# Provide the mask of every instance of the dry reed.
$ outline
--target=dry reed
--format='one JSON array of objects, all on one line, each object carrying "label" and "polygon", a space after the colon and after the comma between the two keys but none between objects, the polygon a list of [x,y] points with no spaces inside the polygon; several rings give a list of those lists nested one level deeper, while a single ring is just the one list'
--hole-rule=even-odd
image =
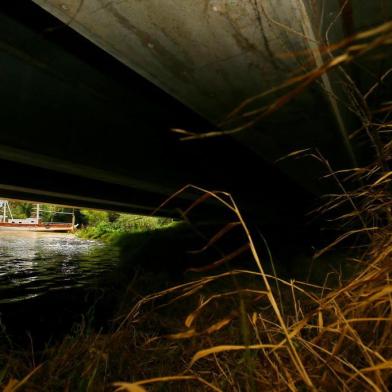
[{"label": "dry reed", "polygon": [[[387,391],[391,387],[392,364],[392,337],[390,333],[392,320],[392,303],[391,264],[392,246],[390,220],[391,197],[388,187],[392,177],[391,172],[381,172],[373,165],[360,171],[354,170],[350,175],[360,175],[361,182],[365,179],[369,183],[350,193],[345,191],[342,195],[336,195],[321,209],[329,211],[349,199],[356,207],[356,212],[339,218],[356,220],[361,213],[363,225],[372,224],[360,230],[353,229],[322,251],[327,250],[349,236],[367,231],[368,247],[359,260],[364,268],[347,282],[340,281],[339,287],[331,289],[302,282],[288,281],[266,274],[251,236],[238,208],[230,195],[219,192],[211,192],[192,186],[204,195],[217,199],[233,212],[246,235],[248,247],[258,268],[258,272],[238,270],[203,278],[145,298],[143,304],[160,297],[179,293],[170,303],[191,295],[196,295],[207,285],[228,275],[240,275],[259,279],[259,287],[218,292],[206,298],[202,296],[196,309],[185,318],[184,330],[178,333],[161,337],[165,339],[198,339],[197,348],[185,371],[175,378],[152,379],[153,383],[170,381],[187,382],[190,378],[203,382],[207,389],[218,390],[238,390],[320,390],[333,391],[337,390],[358,391],[370,390]],[[214,303],[239,294],[246,297],[252,308],[252,312],[233,312],[218,319],[212,319],[207,326],[204,319],[196,328],[198,318]],[[233,344],[229,341],[219,344],[222,339],[222,330],[229,328],[236,330],[247,329],[249,341],[245,344]],[[148,379],[134,383],[117,383],[117,390],[140,391],[149,383]],[[240,357],[232,352],[252,353],[252,366],[249,370],[245,361],[240,369],[236,364]],[[279,288],[285,299],[282,305],[273,284],[274,280],[279,282]],[[391,157],[391,142],[384,147],[384,157],[388,162]],[[227,226],[214,237],[216,241],[228,230]],[[225,383],[224,378],[232,379],[231,386]],[[246,326],[240,324],[245,318]],[[215,340],[214,334],[220,334]]]},{"label": "dry reed", "polygon": [[[318,255],[353,237],[359,237],[362,248],[355,259],[361,269],[348,280],[339,279],[338,288],[285,279],[267,273],[248,227],[230,194],[188,186],[182,189],[163,204],[173,202],[178,195],[191,189],[201,195],[184,213],[184,217],[211,198],[232,212],[233,220],[207,241],[204,251],[217,243],[234,228],[243,228],[244,242],[237,250],[212,264],[211,269],[218,267],[244,253],[255,262],[255,271],[236,269],[207,276],[146,296],[132,308],[112,335],[80,336],[72,341],[65,341],[48,355],[50,359],[19,382],[12,378],[4,384],[7,392],[14,391],[24,385],[29,385],[27,390],[39,390],[36,378],[45,372],[55,379],[65,380],[73,372],[87,379],[86,389],[143,392],[148,388],[175,391],[207,390],[222,391],[337,391],[389,391],[392,385],[392,203],[391,190],[392,172],[388,169],[392,158],[392,142],[387,140],[392,124],[386,120],[391,107],[384,105],[379,113],[385,114],[384,120],[376,122],[371,118],[370,111],[364,108],[363,128],[377,151],[377,161],[367,167],[335,172],[323,157],[307,150],[290,154],[294,159],[303,154],[310,154],[327,165],[328,177],[333,177],[341,192],[331,196],[318,212],[345,211],[332,219],[343,228],[342,235]],[[378,47],[391,44],[392,24],[388,22],[381,26],[353,36],[334,46],[330,46],[321,52],[343,51],[322,67],[288,81],[273,92],[295,86],[292,90],[271,104],[251,112],[245,111],[248,104],[265,97],[269,92],[245,101],[230,117],[250,119],[244,126],[226,131],[199,135],[177,130],[187,139],[233,133],[248,127],[288,102],[322,74]],[[151,323],[162,324],[161,309],[170,312],[170,321],[176,326],[170,333],[146,333]],[[180,314],[177,307],[182,303],[187,304],[178,308],[184,313],[181,329],[172,314]],[[73,390],[70,386],[63,383],[64,390]],[[350,181],[354,183],[348,191],[346,184]],[[117,372],[113,370],[116,366],[122,370]]]}]

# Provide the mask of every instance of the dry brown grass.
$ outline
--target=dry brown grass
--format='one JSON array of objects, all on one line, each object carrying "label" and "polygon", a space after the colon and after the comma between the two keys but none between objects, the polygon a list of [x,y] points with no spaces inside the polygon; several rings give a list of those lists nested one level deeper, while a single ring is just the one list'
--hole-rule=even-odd
[{"label": "dry brown grass", "polygon": [[[191,295],[200,295],[199,304],[185,319],[183,331],[162,338],[167,339],[193,339],[195,347],[194,353],[185,370],[175,378],[153,378],[152,383],[173,381],[185,383],[191,378],[200,382],[214,390],[320,390],[333,391],[337,390],[358,391],[370,390],[387,391],[391,388],[392,362],[392,337],[391,333],[392,313],[391,255],[392,249],[390,208],[392,204],[389,183],[392,173],[378,170],[376,164],[367,168],[351,172],[367,183],[353,192],[344,191],[341,195],[336,195],[321,209],[329,211],[348,201],[355,208],[355,212],[338,218],[353,221],[358,220],[363,227],[346,232],[324,251],[349,237],[366,232],[368,236],[360,242],[368,241],[367,249],[358,261],[363,266],[361,272],[347,282],[341,282],[338,288],[319,287],[301,282],[288,281],[266,274],[252,238],[239,210],[230,195],[218,192],[210,192],[196,187],[203,194],[217,199],[232,211],[245,233],[254,261],[258,268],[258,272],[237,270],[205,278],[156,294],[160,297],[179,293],[170,303]],[[226,278],[228,274],[251,278],[244,288],[216,292],[206,297],[199,292],[212,282]],[[207,310],[211,305],[216,312],[216,303],[220,303],[229,297],[238,295],[242,297],[243,309],[215,318]],[[134,383],[116,383],[118,390],[139,390],[150,383],[149,379]],[[245,341],[238,345],[238,339],[225,339],[224,329],[235,330]],[[391,142],[384,149],[384,161],[390,161]],[[282,305],[275,287],[275,281],[279,281],[280,297],[285,299]],[[146,303],[155,299],[156,295],[145,299]],[[211,315],[206,320],[204,312]],[[245,310],[245,302],[250,310]],[[220,238],[219,232],[214,238]]]},{"label": "dry brown grass", "polygon": [[[184,318],[183,330],[162,338],[174,340],[192,340],[193,355],[176,379],[153,379],[153,383],[177,382],[183,384],[182,388],[192,390],[188,385],[189,377],[203,383],[206,389],[239,391],[246,390],[279,391],[283,390],[360,391],[389,391],[392,385],[392,286],[391,282],[392,264],[392,197],[391,190],[392,172],[388,169],[392,158],[392,143],[388,136],[392,128],[392,123],[371,123],[369,118],[365,129],[377,153],[376,162],[366,167],[334,172],[328,161],[317,152],[306,150],[293,153],[289,156],[296,158],[302,155],[311,155],[323,164],[341,192],[327,196],[328,201],[316,211],[330,217],[336,227],[340,227],[342,233],[332,244],[316,253],[316,258],[348,239],[359,245],[356,261],[360,270],[347,281],[339,279],[338,287],[327,287],[327,277],[324,285],[318,286],[303,282],[287,281],[266,273],[249,230],[235,202],[229,194],[191,187],[202,193],[200,197],[185,213],[189,213],[209,198],[214,198],[232,212],[234,220],[213,236],[203,250],[213,245],[235,227],[241,226],[247,240],[238,250],[250,249],[257,271],[236,270],[203,278],[158,294],[159,298],[178,294],[169,300],[170,304],[190,296],[199,296],[198,304],[193,311]],[[207,295],[203,292],[207,286],[226,277],[241,277],[241,286],[237,283],[234,290],[227,282]],[[146,379],[140,382],[115,384],[119,391],[145,387],[151,381]],[[240,306],[223,314],[218,309],[227,309],[227,299],[234,296],[238,297]],[[212,268],[221,264],[221,260],[212,264]],[[148,303],[156,297],[145,298]]]},{"label": "dry brown grass", "polygon": [[[381,25],[355,34],[335,44],[317,47],[316,51],[320,57],[319,61],[315,61],[313,48],[301,53],[287,53],[281,57],[301,57],[309,69],[306,73],[302,67],[298,70],[298,74],[287,80],[280,85],[251,97],[240,103],[220,124],[220,130],[216,131],[197,133],[182,129],[172,129],[172,131],[180,135],[180,140],[191,140],[235,134],[251,128],[264,119],[288,104],[299,95],[310,85],[335,69],[340,69],[343,80],[355,88],[349,75],[342,69],[342,65],[347,65],[380,49],[390,50],[392,43],[392,20]],[[376,87],[382,83],[384,78],[388,76],[391,71],[389,68],[380,79],[378,84],[361,97],[364,102]],[[376,111],[381,112],[391,112],[391,105],[387,103]],[[278,95],[271,103],[268,98]],[[358,111],[358,106],[354,104],[354,111]],[[258,108],[254,109],[255,104]]]},{"label": "dry brown grass", "polygon": [[[214,275],[200,276],[191,281],[145,297],[136,303],[111,334],[87,333],[83,330],[48,349],[40,356],[23,352],[2,356],[8,367],[2,377],[7,392],[22,388],[31,391],[51,390],[109,390],[139,392],[149,390],[194,391],[210,390],[219,391],[389,391],[392,385],[392,200],[391,189],[392,173],[389,168],[392,157],[392,144],[388,136],[392,130],[392,124],[387,121],[390,107],[384,105],[380,113],[385,115],[384,120],[375,122],[365,103],[354,102],[362,117],[363,128],[377,154],[376,162],[368,167],[335,172],[321,155],[307,150],[290,154],[291,158],[309,154],[323,163],[328,170],[327,177],[333,177],[341,192],[330,196],[318,212],[328,214],[333,211],[344,211],[330,219],[341,227],[342,235],[318,255],[351,238],[357,238],[362,250],[356,260],[361,270],[347,281],[340,279],[337,287],[320,286],[306,282],[288,281],[267,273],[248,227],[230,194],[187,186],[164,203],[172,203],[181,192],[193,190],[201,195],[184,213],[184,217],[211,198],[217,201],[231,212],[233,219],[206,242],[203,251],[219,242],[233,228],[242,228],[244,241],[238,249],[197,273],[223,266],[227,261],[248,253],[256,268],[251,270],[220,271]],[[264,97],[270,92],[250,99],[231,115],[247,119],[246,128],[285,104],[325,72],[379,47],[391,44],[392,24],[389,22],[377,28],[353,36],[334,47],[327,47],[324,52],[343,51],[319,68],[290,80],[273,92],[295,86],[292,90],[271,104],[251,112],[246,111],[248,104]],[[240,131],[236,129],[201,136],[180,131],[188,139],[212,136]]]},{"label": "dry brown grass", "polygon": [[[191,205],[187,214],[210,198],[217,200],[233,213],[233,222],[225,226],[208,241],[202,251],[218,243],[233,227],[242,228],[244,241],[240,248],[247,249],[256,266],[255,270],[220,271],[209,276],[201,275],[189,282],[149,295],[138,301],[111,334],[87,333],[82,329],[73,337],[67,337],[60,343],[48,348],[44,353],[11,353],[8,357],[7,371],[3,381],[7,392],[25,388],[30,391],[42,390],[43,381],[47,390],[110,390],[139,392],[149,390],[191,391],[198,390],[233,391],[296,391],[307,390],[388,391],[391,386],[392,364],[392,281],[391,195],[390,190],[391,172],[375,164],[363,169],[329,174],[335,176],[341,184],[342,194],[334,195],[321,209],[326,212],[340,208],[346,202],[354,211],[336,218],[345,222],[343,226],[346,232],[330,246],[353,236],[367,234],[361,238],[361,244],[366,246],[356,261],[361,265],[361,271],[347,281],[340,280],[338,287],[319,286],[304,282],[288,281],[267,273],[248,228],[235,202],[229,194],[209,191],[195,187],[186,187],[178,193],[191,189],[200,192],[200,199]],[[383,160],[386,166],[390,163],[392,143],[386,143],[383,150]],[[353,178],[362,185],[352,192],[345,191],[344,183]],[[212,263],[213,267],[221,267],[223,263]]]}]

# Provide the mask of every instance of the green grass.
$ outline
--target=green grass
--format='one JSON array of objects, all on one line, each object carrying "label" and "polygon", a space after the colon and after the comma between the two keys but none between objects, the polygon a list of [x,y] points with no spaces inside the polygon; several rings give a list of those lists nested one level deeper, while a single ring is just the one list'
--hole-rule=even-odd
[{"label": "green grass", "polygon": [[99,239],[108,242],[116,241],[116,238],[120,237],[124,234],[149,232],[170,227],[176,225],[176,222],[169,218],[143,216],[123,214],[120,214],[112,221],[108,219],[108,215],[103,212],[101,213],[97,212],[91,222],[91,223],[77,231],[77,235],[82,238],[89,239]]}]

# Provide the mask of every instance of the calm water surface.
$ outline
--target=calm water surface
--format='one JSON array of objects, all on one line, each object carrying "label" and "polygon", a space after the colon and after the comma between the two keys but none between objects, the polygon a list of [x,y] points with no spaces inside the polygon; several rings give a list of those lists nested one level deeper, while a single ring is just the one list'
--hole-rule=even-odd
[{"label": "calm water surface", "polygon": [[118,255],[115,249],[106,247],[98,242],[80,239],[71,234],[55,233],[11,232],[0,231],[0,304],[24,301],[58,290],[69,290],[77,288],[91,286],[97,283],[97,279],[114,268],[118,259]]}]

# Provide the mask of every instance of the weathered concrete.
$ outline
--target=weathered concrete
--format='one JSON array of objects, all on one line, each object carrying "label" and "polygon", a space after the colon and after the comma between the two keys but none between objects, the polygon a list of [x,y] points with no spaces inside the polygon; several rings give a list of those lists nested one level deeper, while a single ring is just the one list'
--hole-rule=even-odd
[{"label": "weathered concrete", "polygon": [[[61,25],[33,3],[20,1],[17,5],[2,6],[4,12],[0,14],[0,105],[0,120],[2,128],[0,147],[0,166],[2,170],[0,189],[2,196],[136,212],[150,212],[171,194],[183,186],[190,183],[233,192],[237,200],[244,200],[249,210],[261,212],[260,205],[269,205],[268,209],[262,213],[263,217],[288,214],[297,199],[305,200],[303,191],[292,183],[276,169],[265,164],[254,154],[226,138],[200,143],[182,143],[168,130],[172,127],[197,128],[210,127],[209,123],[81,37]],[[265,186],[260,188],[259,178],[252,184],[243,173],[254,167],[261,172]],[[191,194],[169,206],[167,213],[172,213],[174,208],[188,205]],[[286,187],[291,187],[292,203],[284,203]],[[25,4],[25,14],[21,13],[21,4]],[[277,185],[267,186],[277,180]]]},{"label": "weathered concrete", "polygon": [[[245,99],[280,83],[304,67],[299,58],[281,56],[289,52],[310,48],[316,53],[320,37],[326,36],[333,42],[357,29],[382,22],[391,7],[381,14],[382,0],[364,4],[359,0],[351,1],[353,13],[340,11],[341,1],[270,0],[262,1],[207,0],[203,1],[179,0],[112,1],[106,0],[33,0],[71,27],[64,27],[31,2],[20,0],[17,5],[2,4],[0,18],[0,90],[2,135],[0,146],[0,158],[4,174],[0,183],[0,191],[3,195],[131,211],[150,211],[169,195],[185,184],[190,183],[231,191],[251,211],[268,219],[299,213],[308,207],[309,193],[318,194],[329,187],[319,181],[320,168],[313,160],[273,162],[280,157],[297,149],[316,147],[337,167],[346,167],[353,163],[346,131],[353,127],[352,117],[329,92],[341,96],[334,74],[324,78],[282,110],[245,132],[234,135],[233,139],[225,138],[182,143],[168,130],[172,127],[203,131],[220,124],[227,114]],[[160,90],[134,74],[130,67],[191,108],[193,112]],[[124,67],[70,29],[76,31],[122,62]],[[365,79],[362,72],[355,77],[360,81]],[[364,85],[374,83],[370,78]]]},{"label": "weathered concrete", "polygon": [[[289,52],[297,53],[304,50],[312,50],[316,66],[322,66],[322,60],[317,58],[317,49],[326,39],[333,43],[361,28],[380,23],[392,16],[392,9],[382,0],[367,2],[359,0],[346,2],[337,0],[320,1],[302,0],[155,0],[137,1],[115,0],[33,0],[38,4],[115,57],[196,111],[216,125],[220,124],[232,110],[245,100],[284,82],[289,76],[309,68],[300,57],[283,57]],[[333,96],[340,95],[339,88],[328,76],[324,76],[319,86],[309,90],[286,109],[246,132],[239,133],[233,137],[272,163],[292,151],[315,146],[326,155],[333,147],[335,154],[328,157],[336,167],[345,167],[356,164],[355,151],[348,138],[352,125],[349,113]],[[280,168],[303,186],[316,193],[320,190],[316,180],[317,173],[307,161],[296,165],[281,161]]]}]

